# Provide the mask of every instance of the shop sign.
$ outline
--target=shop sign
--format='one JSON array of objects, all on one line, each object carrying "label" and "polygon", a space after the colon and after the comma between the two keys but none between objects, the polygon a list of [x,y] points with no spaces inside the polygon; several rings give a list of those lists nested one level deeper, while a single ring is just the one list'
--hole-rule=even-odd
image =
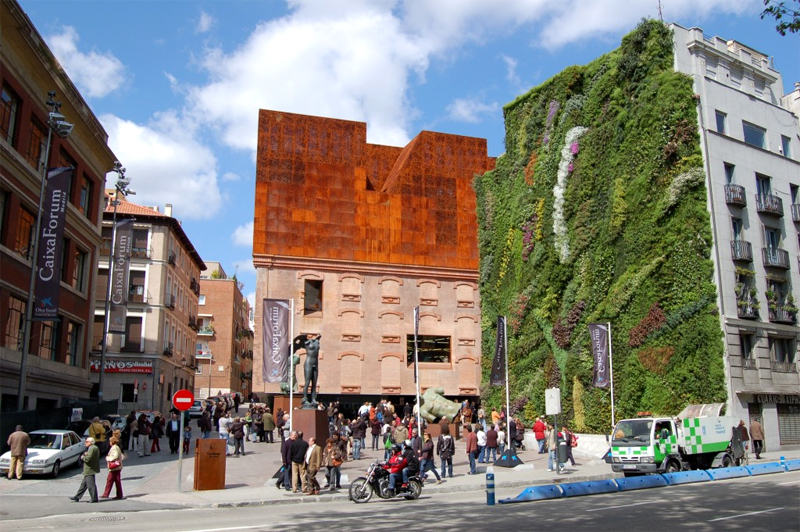
[{"label": "shop sign", "polygon": [[[150,360],[105,360],[105,373],[142,373],[149,374],[153,372],[153,362]],[[93,372],[100,372],[100,360],[91,360],[90,369]]]},{"label": "shop sign", "polygon": [[765,403],[788,404],[800,404],[800,396],[796,395],[780,394],[756,394],[755,397],[757,403]]}]

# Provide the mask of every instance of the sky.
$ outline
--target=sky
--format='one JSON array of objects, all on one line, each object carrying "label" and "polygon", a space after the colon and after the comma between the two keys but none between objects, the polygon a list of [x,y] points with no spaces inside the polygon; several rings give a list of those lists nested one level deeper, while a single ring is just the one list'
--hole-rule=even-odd
[{"label": "sky", "polygon": [[[423,129],[487,139],[490,157],[503,154],[503,106],[572,64],[585,64],[620,45],[621,38],[644,17],[659,18],[659,0],[18,0],[108,133],[110,147],[127,171],[136,204],[162,207],[169,204],[204,261],[219,261],[227,273],[245,283],[244,293],[254,302],[256,274],[251,261],[258,109],[267,109],[366,122],[368,143],[403,146]],[[660,0],[663,21],[703,29],[706,35],[736,40],[773,58],[776,69],[782,73],[785,93],[800,79],[800,35],[779,36],[771,19],[760,20],[763,0]],[[113,184],[117,174],[108,174],[106,183]]]}]

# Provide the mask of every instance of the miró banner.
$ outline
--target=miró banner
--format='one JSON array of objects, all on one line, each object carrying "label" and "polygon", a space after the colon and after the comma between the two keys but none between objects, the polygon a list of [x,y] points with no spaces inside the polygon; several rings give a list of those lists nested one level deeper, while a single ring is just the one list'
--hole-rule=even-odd
[{"label": "mir\u00f3 banner", "polygon": [[594,360],[593,379],[593,386],[601,388],[607,388],[610,384],[609,356],[608,333],[608,324],[588,324],[590,335],[590,341]]},{"label": "mir\u00f3 banner", "polygon": [[279,382],[288,381],[289,348],[290,344],[290,301],[286,300],[264,299],[262,324],[263,328],[263,356],[262,377],[264,382]]},{"label": "mir\u00f3 banner", "polygon": [[109,332],[120,333],[126,333],[126,312],[129,289],[129,273],[133,231],[133,219],[123,219],[116,224],[114,235],[113,261],[109,273],[111,280],[109,323]]},{"label": "mir\u00f3 banner", "polygon": [[42,205],[41,220],[38,236],[38,250],[35,295],[35,302],[32,319],[38,321],[54,321],[58,319],[63,247],[65,223],[70,184],[74,169],[70,167],[49,168],[46,177],[45,196]]}]

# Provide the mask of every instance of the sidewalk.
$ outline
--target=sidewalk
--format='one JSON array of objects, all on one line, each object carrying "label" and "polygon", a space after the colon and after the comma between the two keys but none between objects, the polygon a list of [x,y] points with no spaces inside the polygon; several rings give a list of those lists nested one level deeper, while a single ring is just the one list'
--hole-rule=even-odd
[{"label": "sidewalk", "polygon": [[[361,460],[345,462],[342,467],[342,489],[337,491],[324,490],[317,496],[290,493],[276,487],[272,476],[281,465],[279,441],[273,444],[246,442],[246,456],[239,458],[228,457],[226,464],[226,486],[225,490],[193,491],[194,456],[184,457],[183,468],[183,491],[177,492],[177,462],[170,464],[162,471],[136,489],[135,493],[140,501],[165,504],[174,504],[189,507],[233,507],[349,500],[348,487],[353,479],[364,474],[371,462],[383,458],[384,450],[366,450]],[[526,486],[602,479],[622,476],[612,472],[610,465],[595,456],[575,452],[576,467],[569,466],[561,475],[547,471],[547,455],[529,449],[518,454],[523,464],[512,469],[499,467],[494,468],[497,499],[516,496]],[[485,490],[485,474],[487,465],[479,464],[477,475],[468,475],[468,462],[463,442],[458,440],[454,461],[454,477],[445,479],[444,483],[437,485],[431,472],[422,493],[428,494]],[[800,458],[800,451],[766,452],[759,461],[751,459],[751,464],[778,460],[781,455],[789,459]],[[322,470],[316,477],[324,485]]]}]

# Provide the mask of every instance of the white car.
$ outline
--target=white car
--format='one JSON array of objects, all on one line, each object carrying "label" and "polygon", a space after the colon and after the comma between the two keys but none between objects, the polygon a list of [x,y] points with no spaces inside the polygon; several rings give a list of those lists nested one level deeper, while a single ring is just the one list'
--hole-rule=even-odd
[{"label": "white car", "polygon": [[203,413],[205,405],[204,401],[200,400],[195,400],[191,406],[188,411],[190,418],[201,417]]},{"label": "white car", "polygon": [[[78,464],[81,456],[86,450],[84,442],[74,431],[64,430],[36,430],[29,434],[32,443],[28,446],[28,453],[24,462],[23,474],[51,474],[54,478],[58,476],[61,469],[68,466]],[[6,475],[10,467],[11,457],[10,451],[0,456],[0,473]]]}]

